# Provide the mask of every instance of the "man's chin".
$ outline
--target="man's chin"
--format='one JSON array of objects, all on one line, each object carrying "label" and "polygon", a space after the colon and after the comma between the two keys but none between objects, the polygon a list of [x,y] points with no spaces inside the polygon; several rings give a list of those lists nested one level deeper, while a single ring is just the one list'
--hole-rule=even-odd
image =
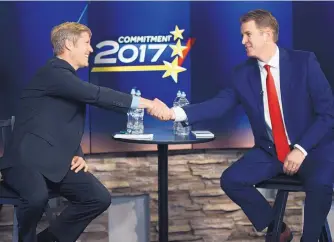
[{"label": "man's chin", "polygon": [[86,63],[82,63],[81,68],[88,67],[89,65],[89,63],[87,61]]},{"label": "man's chin", "polygon": [[254,57],[255,56],[253,52],[249,51],[246,51],[246,55],[249,57]]}]

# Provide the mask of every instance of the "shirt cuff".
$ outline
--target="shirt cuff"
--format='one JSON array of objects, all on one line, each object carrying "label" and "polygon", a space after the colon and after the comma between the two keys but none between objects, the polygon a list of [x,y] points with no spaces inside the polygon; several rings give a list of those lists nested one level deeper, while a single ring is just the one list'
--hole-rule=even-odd
[{"label": "shirt cuff", "polygon": [[180,107],[174,107],[172,108],[175,114],[175,120],[173,121],[177,122],[181,122],[187,120],[187,116],[184,110]]},{"label": "shirt cuff", "polygon": [[134,109],[138,108],[139,104],[140,97],[136,96],[133,96],[132,103],[131,104],[131,108]]},{"label": "shirt cuff", "polygon": [[294,147],[295,148],[299,149],[305,156],[305,158],[308,154],[305,150],[305,149],[300,146],[301,145],[295,144]]}]

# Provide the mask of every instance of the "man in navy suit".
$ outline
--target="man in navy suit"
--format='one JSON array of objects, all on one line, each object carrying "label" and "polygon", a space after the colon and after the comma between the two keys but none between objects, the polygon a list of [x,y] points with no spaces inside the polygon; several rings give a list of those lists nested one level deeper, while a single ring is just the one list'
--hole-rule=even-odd
[{"label": "man in navy suit", "polygon": [[[307,242],[317,242],[325,220],[331,206],[334,174],[334,115],[332,90],[314,54],[310,52],[281,49],[276,44],[278,37],[278,23],[269,11],[261,10],[253,10],[241,17],[241,23],[242,43],[245,47],[249,59],[234,69],[233,82],[230,87],[219,92],[217,96],[210,100],[181,108],[172,108],[170,112],[164,115],[163,120],[171,119],[191,124],[220,116],[239,104],[243,107],[249,119],[255,139],[255,146],[240,159],[222,173],[221,180],[221,187],[230,198],[240,206],[258,231],[273,225],[273,209],[265,199],[253,185],[284,172],[289,175],[297,174],[302,181],[306,191],[304,224],[302,241]],[[292,240],[292,234],[288,226],[284,223],[279,241],[288,241]]]},{"label": "man in navy suit", "polygon": [[[9,149],[5,151],[4,157],[0,164],[0,169],[6,183],[21,196],[22,201],[18,208],[18,216],[20,240],[24,242],[49,242],[53,241],[66,242],[75,242],[89,223],[109,207],[111,200],[110,193],[88,170],[80,144],[84,130],[86,103],[106,109],[126,113],[129,108],[154,108],[160,110],[169,110],[167,106],[157,99],[153,101],[136,97],[104,87],[94,85],[80,80],[76,73],[79,68],[88,66],[88,58],[93,50],[90,44],[91,32],[89,28],[79,23],[64,23],[52,29],[51,40],[55,57],[51,58],[36,74],[23,91],[20,97],[11,143]],[[71,203],[50,226],[36,237],[36,226],[41,217],[48,199],[48,190],[56,191]]]}]

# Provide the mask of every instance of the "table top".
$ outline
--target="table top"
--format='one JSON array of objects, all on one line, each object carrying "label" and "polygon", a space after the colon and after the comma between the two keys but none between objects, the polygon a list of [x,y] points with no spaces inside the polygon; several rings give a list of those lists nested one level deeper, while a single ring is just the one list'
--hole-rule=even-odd
[{"label": "table top", "polygon": [[172,129],[165,129],[164,129],[149,128],[145,129],[144,134],[153,134],[153,139],[147,140],[139,140],[123,138],[117,138],[113,137],[116,133],[112,136],[114,140],[130,143],[145,144],[166,144],[170,145],[175,144],[189,144],[202,143],[209,142],[215,139],[216,138],[196,138],[190,131],[190,134],[186,136],[175,135]]}]

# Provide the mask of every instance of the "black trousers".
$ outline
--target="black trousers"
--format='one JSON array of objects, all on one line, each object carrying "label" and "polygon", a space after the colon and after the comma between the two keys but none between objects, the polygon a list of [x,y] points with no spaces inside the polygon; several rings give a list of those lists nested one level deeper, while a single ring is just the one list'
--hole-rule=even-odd
[{"label": "black trousers", "polygon": [[2,174],[5,182],[21,196],[22,202],[18,207],[18,214],[19,232],[23,242],[36,242],[36,227],[41,218],[48,199],[48,191],[51,190],[58,192],[71,203],[57,218],[51,225],[49,229],[57,238],[61,242],[75,242],[90,222],[95,218],[106,210],[110,206],[111,198],[109,191],[91,173],[82,171],[76,173],[70,169],[62,181],[58,183],[54,183],[45,178],[42,174],[37,171],[27,167],[19,166],[21,167],[14,167],[3,170]]}]

